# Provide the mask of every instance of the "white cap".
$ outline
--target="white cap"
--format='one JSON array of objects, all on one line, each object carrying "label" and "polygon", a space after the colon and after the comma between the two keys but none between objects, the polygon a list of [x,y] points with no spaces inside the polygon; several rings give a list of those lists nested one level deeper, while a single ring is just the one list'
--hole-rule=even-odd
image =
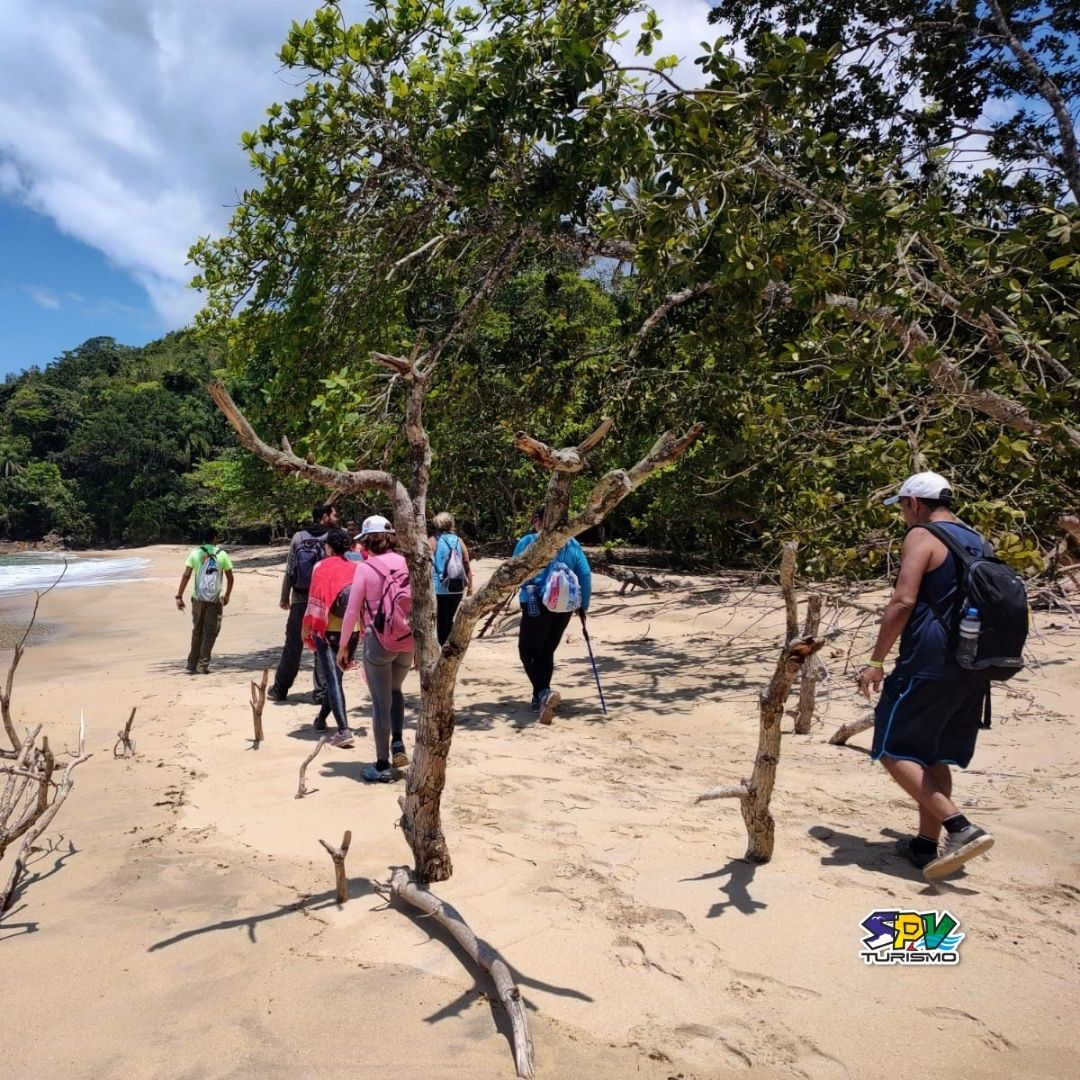
[{"label": "white cap", "polygon": [[366,518],[363,522],[361,529],[361,536],[365,536],[375,534],[394,533],[394,528],[392,524],[386,517],[379,515],[373,515]]},{"label": "white cap", "polygon": [[903,497],[910,497],[950,502],[952,498],[952,491],[949,481],[938,473],[932,472],[921,472],[908,477],[901,486],[897,494],[883,500],[885,505],[892,505],[896,503]]}]

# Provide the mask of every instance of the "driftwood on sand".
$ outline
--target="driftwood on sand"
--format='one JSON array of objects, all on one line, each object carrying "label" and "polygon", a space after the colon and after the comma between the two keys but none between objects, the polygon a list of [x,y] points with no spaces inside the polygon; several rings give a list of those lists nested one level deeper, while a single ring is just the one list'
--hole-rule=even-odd
[{"label": "driftwood on sand", "polygon": [[264,737],[263,731],[262,716],[265,705],[268,680],[269,668],[263,668],[261,683],[256,683],[253,679],[250,684],[250,702],[252,711],[254,732],[254,742],[256,747],[263,741]]},{"label": "driftwood on sand", "polygon": [[131,738],[131,730],[136,715],[137,707],[133,707],[124,728],[117,735],[117,740],[113,748],[113,758],[126,758],[135,754],[135,745]]},{"label": "driftwood on sand", "polygon": [[405,869],[399,868],[393,872],[390,884],[390,893],[415,907],[445,927],[483,971],[490,975],[495,985],[500,1000],[509,1015],[512,1027],[517,1076],[527,1078],[534,1076],[534,1049],[523,998],[506,963],[492,947],[478,937],[455,908],[416,883],[415,878]]},{"label": "driftwood on sand", "polygon": [[851,720],[841,725],[829,739],[829,743],[833,745],[846,745],[847,741],[855,735],[872,727],[874,723],[873,713],[865,716]]},{"label": "driftwood on sand", "polygon": [[323,736],[319,740],[313,751],[305,758],[300,767],[299,772],[299,781],[298,788],[295,798],[300,799],[306,795],[313,793],[314,789],[308,789],[306,786],[306,770],[308,766],[318,754],[327,742],[327,737]]},{"label": "driftwood on sand", "polygon": [[320,843],[331,856],[335,872],[336,898],[338,903],[344,903],[348,898],[348,882],[345,870],[345,861],[351,842],[351,830],[345,830],[340,848],[334,848],[324,840],[320,839]]}]

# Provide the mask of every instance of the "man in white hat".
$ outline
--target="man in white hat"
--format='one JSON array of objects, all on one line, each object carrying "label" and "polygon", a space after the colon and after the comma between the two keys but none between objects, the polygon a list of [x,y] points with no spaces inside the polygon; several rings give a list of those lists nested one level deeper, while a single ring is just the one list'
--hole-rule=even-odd
[{"label": "man in white hat", "polygon": [[[924,471],[909,477],[885,504],[899,504],[908,531],[902,547],[900,569],[870,656],[859,675],[859,687],[869,701],[872,692],[882,692],[876,708],[872,760],[879,760],[899,786],[916,801],[919,809],[919,833],[897,841],[897,850],[932,880],[948,875],[993,845],[993,837],[969,821],[952,801],[952,766],[967,767],[973,754],[989,688],[987,677],[960,668],[950,648],[960,580],[956,561],[944,543],[922,526],[932,522],[944,528],[973,555],[993,554],[989,544],[951,512],[952,487],[942,475]],[[884,662],[897,637],[901,640],[896,664],[888,677],[884,677]],[[947,835],[939,850],[942,825]]]}]

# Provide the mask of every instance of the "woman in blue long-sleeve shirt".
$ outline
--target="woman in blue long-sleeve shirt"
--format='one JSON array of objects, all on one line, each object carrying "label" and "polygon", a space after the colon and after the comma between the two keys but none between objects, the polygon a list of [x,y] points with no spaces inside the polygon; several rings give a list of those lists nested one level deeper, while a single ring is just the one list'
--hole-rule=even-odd
[{"label": "woman in blue long-sleeve shirt", "polygon": [[[548,577],[556,563],[563,563],[577,576],[581,591],[581,612],[587,612],[591,597],[591,569],[582,548],[572,537],[540,573],[523,583],[519,595],[522,611],[519,632],[519,656],[533,689],[532,708],[539,712],[540,723],[550,724],[562,696],[551,688],[555,652],[574,612],[553,612],[540,603],[534,604],[535,614],[529,613],[529,589],[535,587],[537,600],[543,595]],[[542,525],[544,509],[540,507],[531,518],[532,531],[518,541],[513,554],[520,555],[534,542]]]}]

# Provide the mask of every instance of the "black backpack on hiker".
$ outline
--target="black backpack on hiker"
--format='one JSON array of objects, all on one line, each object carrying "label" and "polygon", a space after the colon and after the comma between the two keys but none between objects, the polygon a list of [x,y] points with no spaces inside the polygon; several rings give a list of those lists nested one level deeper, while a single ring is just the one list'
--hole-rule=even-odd
[{"label": "black backpack on hiker", "polygon": [[[1010,679],[1024,667],[1023,652],[1028,632],[1028,601],[1025,585],[1017,572],[994,555],[974,554],[947,529],[935,522],[921,525],[945,545],[954,558],[957,568],[957,601],[950,625],[950,639],[954,655],[961,667],[999,681]],[[965,612],[977,608],[979,620],[978,643],[972,660],[955,647],[959,644],[959,624]]]},{"label": "black backpack on hiker", "polygon": [[293,571],[291,577],[292,588],[306,593],[310,588],[312,574],[315,566],[323,557],[325,553],[323,537],[313,537],[309,533],[298,544],[293,557]]}]

